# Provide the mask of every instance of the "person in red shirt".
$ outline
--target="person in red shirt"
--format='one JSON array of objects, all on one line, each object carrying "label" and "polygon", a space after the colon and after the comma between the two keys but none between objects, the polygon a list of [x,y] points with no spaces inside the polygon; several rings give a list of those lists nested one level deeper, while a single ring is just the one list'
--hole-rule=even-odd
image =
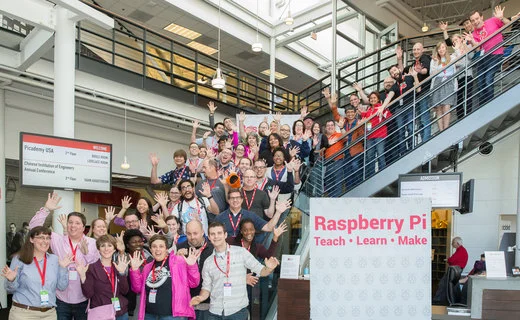
[{"label": "person in red shirt", "polygon": [[365,112],[361,112],[362,119],[361,124],[366,122],[365,126],[367,134],[366,144],[365,148],[366,152],[366,162],[368,163],[366,171],[366,176],[369,177],[375,173],[375,162],[378,161],[378,171],[382,170],[386,165],[385,156],[385,139],[388,135],[387,125],[385,124],[379,127],[377,126],[392,116],[388,109],[384,109],[379,116],[378,112],[381,108],[381,104],[379,98],[379,94],[376,92],[371,92],[369,96],[370,105]]},{"label": "person in red shirt", "polygon": [[[456,267],[459,277],[466,265],[468,260],[468,255],[467,251],[463,246],[463,240],[459,237],[455,237],[452,241],[452,247],[456,249],[455,253],[447,259],[447,262],[450,267]],[[448,272],[446,272],[441,279],[437,290],[435,295],[433,299],[433,304],[438,305],[447,305],[448,301],[447,300],[447,280]]]},{"label": "person in red shirt", "polygon": [[[324,181],[326,181],[325,190],[328,194],[329,197],[339,197],[343,191],[343,183],[342,185],[343,176],[344,152],[342,152],[346,140],[342,136],[342,134],[336,131],[335,122],[332,120],[328,120],[325,125],[325,134],[328,140],[329,146],[325,151],[325,156],[326,176]],[[340,127],[344,127],[342,123]]]}]

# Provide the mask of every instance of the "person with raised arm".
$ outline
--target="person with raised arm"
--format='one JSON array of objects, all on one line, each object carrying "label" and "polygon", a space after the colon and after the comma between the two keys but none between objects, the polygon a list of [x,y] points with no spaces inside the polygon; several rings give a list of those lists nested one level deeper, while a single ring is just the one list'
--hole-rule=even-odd
[{"label": "person with raised arm", "polygon": [[200,281],[200,276],[196,262],[201,253],[191,248],[187,257],[176,255],[174,251],[168,252],[167,245],[167,240],[165,236],[160,234],[156,234],[149,239],[153,260],[145,265],[141,271],[141,265],[144,263],[142,257],[136,253],[132,256],[130,263],[131,267],[130,271],[131,285],[131,289],[136,293],[140,294],[139,309],[138,320],[148,319],[152,320],[167,319],[177,319],[182,320],[193,319],[195,316],[194,308],[190,305],[190,288],[194,288],[198,286]]},{"label": "person with raised arm", "polygon": [[224,211],[227,207],[225,189],[225,187],[220,178],[218,170],[218,165],[217,161],[213,158],[209,158],[204,160],[203,165],[203,171],[205,179],[202,180],[197,183],[195,188],[196,196],[199,197],[203,197],[202,191],[204,183],[207,182],[209,185],[211,194],[209,199],[213,199],[216,203],[218,207],[219,212]]},{"label": "person with raised arm", "polygon": [[294,185],[295,185],[293,172],[292,170],[292,166],[289,166],[287,171],[286,180],[283,181],[279,180],[275,180],[271,179],[271,176],[266,174],[267,170],[267,165],[264,159],[259,159],[254,162],[253,169],[255,172],[257,180],[256,181],[257,187],[261,190],[266,191],[273,190],[274,186],[278,186],[281,194],[291,194],[294,190]]},{"label": "person with raised arm", "polygon": [[242,181],[243,183],[242,192],[244,196],[244,201],[242,205],[242,208],[253,212],[263,219],[267,221],[273,217],[275,210],[275,205],[277,197],[280,192],[279,187],[275,186],[272,190],[264,191],[258,188],[256,181],[257,179],[254,169],[249,169],[244,172]]},{"label": "person with raised arm", "polygon": [[[70,212],[67,217],[67,235],[61,235],[52,231],[50,247],[54,253],[61,259],[72,255],[72,262],[68,265],[69,283],[65,290],[56,290],[56,300],[58,319],[63,320],[86,320],[87,299],[83,294],[81,288],[81,284],[76,267],[77,260],[81,263],[88,264],[96,262],[99,258],[99,253],[96,248],[95,240],[84,235],[86,220],[85,216],[81,213],[77,212]],[[53,211],[60,208],[59,203],[62,199],[56,193],[48,194],[48,198],[44,206],[35,215],[31,220],[29,224],[31,229],[38,226],[43,226],[46,218]]]},{"label": "person with raised arm", "polygon": [[155,153],[150,153],[150,160],[152,165],[151,178],[151,184],[165,184],[176,185],[180,181],[184,179],[188,179],[192,177],[192,173],[190,169],[186,164],[187,160],[187,155],[186,151],[182,149],[177,149],[173,155],[174,163],[176,167],[172,170],[164,174],[157,178],[157,167],[159,163],[159,159]]},{"label": "person with raised arm", "polygon": [[242,247],[232,246],[228,245],[226,241],[227,236],[226,229],[222,223],[215,222],[210,225],[209,232],[209,238],[215,248],[213,254],[205,261],[202,274],[203,282],[202,288],[199,295],[192,298],[190,304],[196,306],[210,297],[210,319],[222,319],[227,318],[231,319],[244,320],[248,319],[248,301],[246,287],[247,271],[248,269],[260,276],[266,276],[272,273],[279,264],[278,260],[273,257],[264,260],[265,266],[256,260],[252,254]]},{"label": "person with raised arm", "polygon": [[77,268],[81,281],[82,292],[90,301],[88,313],[92,317],[93,313],[99,315],[100,311],[103,316],[109,314],[113,316],[115,320],[128,320],[128,301],[125,295],[129,292],[129,286],[127,276],[127,267],[130,259],[125,255],[119,255],[117,261],[113,261],[113,257],[116,251],[117,246],[116,239],[110,235],[104,235],[96,240],[96,247],[100,254],[100,259],[92,264],[83,264],[78,261]]},{"label": "person with raised arm", "polygon": [[48,228],[41,226],[35,226],[29,233],[28,239],[24,244],[18,254],[13,257],[10,267],[6,265],[2,270],[1,274],[6,280],[4,283],[5,288],[8,293],[13,294],[13,300],[11,309],[9,315],[9,319],[14,320],[55,320],[57,316],[56,309],[56,294],[57,290],[65,290],[68,285],[68,266],[72,261],[72,255],[66,255],[59,259],[56,255],[49,253],[49,249],[51,240],[51,232]]},{"label": "person with raised arm", "polygon": [[447,67],[455,56],[450,56],[448,49],[445,43],[441,41],[436,45],[430,67],[431,74],[434,75],[431,85],[432,94],[431,103],[434,107],[434,110],[436,114],[439,131],[443,131],[450,125],[451,111],[451,107],[457,103],[457,98],[456,94],[457,86],[457,81],[454,77],[455,71],[455,65]]}]

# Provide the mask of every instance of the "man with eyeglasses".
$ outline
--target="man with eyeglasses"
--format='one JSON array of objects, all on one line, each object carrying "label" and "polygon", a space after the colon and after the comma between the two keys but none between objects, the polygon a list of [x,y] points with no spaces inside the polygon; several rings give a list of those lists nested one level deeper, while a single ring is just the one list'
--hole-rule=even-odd
[{"label": "man with eyeglasses", "polygon": [[124,224],[127,230],[131,230],[134,229],[138,230],[139,228],[139,220],[140,218],[136,212],[132,211],[130,212],[126,212],[124,218]]},{"label": "man with eyeglasses", "polygon": [[215,221],[222,223],[225,227],[225,230],[229,236],[236,237],[240,231],[239,226],[241,220],[248,218],[252,220],[256,230],[260,230],[263,232],[271,232],[275,227],[282,213],[290,207],[291,201],[289,200],[276,202],[275,213],[272,218],[267,222],[254,213],[248,210],[242,209],[243,197],[242,192],[238,189],[231,189],[227,195],[229,205],[229,209],[225,210],[216,217]]},{"label": "man with eyeglasses", "polygon": [[186,232],[186,225],[193,220],[197,220],[202,223],[205,234],[207,234],[208,226],[208,221],[214,217],[208,217],[208,212],[213,215],[217,215],[219,212],[218,206],[211,194],[210,186],[207,181],[202,184],[200,194],[202,195],[201,199],[195,196],[195,191],[193,182],[190,180],[182,180],[179,185],[181,192],[182,199],[172,210],[172,214],[178,217],[181,222],[184,232]]},{"label": "man with eyeglasses", "polygon": [[204,197],[202,193],[202,187],[206,181],[209,185],[211,194],[218,207],[219,212],[226,210],[228,206],[226,201],[225,188],[223,184],[220,179],[218,171],[218,162],[214,159],[205,159],[203,162],[202,169],[205,179],[198,182],[195,189],[197,196]]},{"label": "man with eyeglasses", "polygon": [[279,186],[279,192],[285,194],[293,192],[294,188],[294,178],[292,170],[287,172],[287,181],[274,180],[268,177],[266,177],[267,165],[264,159],[259,159],[255,161],[253,169],[254,169],[256,177],[256,183],[258,188],[266,192],[272,190],[275,186]]},{"label": "man with eyeglasses", "polygon": [[243,186],[242,191],[244,198],[242,205],[243,209],[254,212],[257,215],[267,221],[273,217],[275,210],[275,203],[280,190],[278,186],[274,186],[273,189],[266,192],[258,188],[256,181],[258,180],[253,169],[247,169],[244,173],[242,178]]}]

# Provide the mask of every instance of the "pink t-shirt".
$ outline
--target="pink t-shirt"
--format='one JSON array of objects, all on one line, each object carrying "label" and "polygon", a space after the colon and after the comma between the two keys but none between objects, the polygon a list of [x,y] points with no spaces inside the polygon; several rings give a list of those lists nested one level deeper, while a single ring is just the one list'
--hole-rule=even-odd
[{"label": "pink t-shirt", "polygon": [[[495,17],[486,20],[481,28],[474,30],[472,34],[475,41],[480,43],[485,40],[488,36],[492,34],[503,26],[505,24],[501,20]],[[498,33],[498,34],[488,41],[482,44],[482,49],[486,52],[490,51],[493,47],[503,41],[503,37],[502,33]],[[491,54],[504,54],[504,48],[500,47]]]}]

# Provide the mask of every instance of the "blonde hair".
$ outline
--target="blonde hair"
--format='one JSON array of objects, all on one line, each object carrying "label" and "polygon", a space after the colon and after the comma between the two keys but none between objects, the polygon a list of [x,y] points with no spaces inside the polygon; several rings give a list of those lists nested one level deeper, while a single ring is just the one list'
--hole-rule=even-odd
[{"label": "blonde hair", "polygon": [[435,48],[434,53],[435,58],[439,61],[440,64],[441,58],[438,52],[438,51],[443,44],[446,48],[446,52],[445,59],[446,59],[445,64],[447,65],[450,63],[451,59],[450,60],[450,55],[448,52],[448,47],[444,41],[438,42]]},{"label": "blonde hair", "polygon": [[[98,221],[102,221],[106,226],[106,223],[104,219],[100,218],[95,218],[91,223],[89,232],[87,234],[88,237],[94,238],[93,230],[96,222]],[[108,225],[107,227],[107,234],[108,232]]]},{"label": "blonde hair", "polygon": [[453,43],[453,38],[457,37],[461,39],[461,45],[463,53],[467,53],[470,49],[467,45],[465,40],[463,36],[460,34],[453,34],[451,38]]}]

